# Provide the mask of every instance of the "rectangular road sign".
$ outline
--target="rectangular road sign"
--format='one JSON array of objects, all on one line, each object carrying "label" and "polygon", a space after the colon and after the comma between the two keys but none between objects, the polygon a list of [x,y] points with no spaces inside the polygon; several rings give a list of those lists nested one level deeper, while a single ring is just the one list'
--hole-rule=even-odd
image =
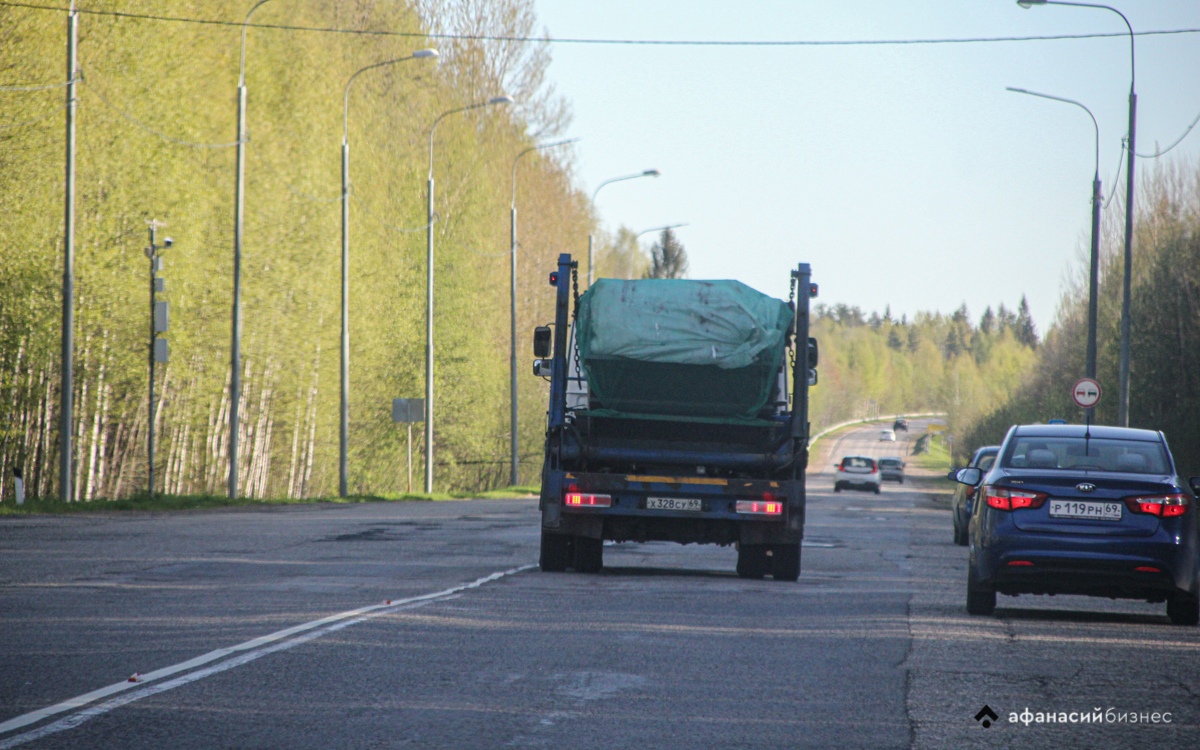
[{"label": "rectangular road sign", "polygon": [[392,414],[393,422],[402,423],[406,423],[423,422],[425,418],[425,400],[422,398],[413,398],[409,399],[399,398],[393,399]]}]

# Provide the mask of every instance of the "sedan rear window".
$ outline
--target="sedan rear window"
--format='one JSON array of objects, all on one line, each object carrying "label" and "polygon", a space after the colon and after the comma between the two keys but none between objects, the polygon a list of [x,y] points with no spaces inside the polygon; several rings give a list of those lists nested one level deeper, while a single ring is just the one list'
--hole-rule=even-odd
[{"label": "sedan rear window", "polygon": [[1030,436],[1016,438],[1009,446],[1002,464],[1005,468],[1050,469],[1148,474],[1169,474],[1169,464],[1164,447],[1156,442],[1093,438]]},{"label": "sedan rear window", "polygon": [[864,457],[847,457],[843,459],[842,466],[843,470],[850,469],[865,469],[872,472],[875,468],[875,464],[872,459]]}]

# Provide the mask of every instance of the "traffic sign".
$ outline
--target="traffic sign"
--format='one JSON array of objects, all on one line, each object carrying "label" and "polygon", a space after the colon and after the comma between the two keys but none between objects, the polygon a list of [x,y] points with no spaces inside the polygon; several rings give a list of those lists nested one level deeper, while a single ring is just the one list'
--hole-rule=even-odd
[{"label": "traffic sign", "polygon": [[1077,406],[1084,409],[1089,409],[1095,407],[1101,399],[1102,391],[1100,384],[1095,380],[1088,378],[1083,378],[1076,382],[1072,387],[1072,397]]}]

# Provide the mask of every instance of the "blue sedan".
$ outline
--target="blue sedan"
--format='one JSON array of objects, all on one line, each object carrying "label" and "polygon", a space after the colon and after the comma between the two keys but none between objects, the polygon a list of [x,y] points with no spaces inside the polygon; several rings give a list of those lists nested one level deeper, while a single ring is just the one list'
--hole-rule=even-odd
[{"label": "blue sedan", "polygon": [[969,527],[967,613],[985,616],[995,610],[996,594],[1074,594],[1165,602],[1170,621],[1179,625],[1196,625],[1200,618],[1200,561],[1196,501],[1200,477],[1182,481],[1162,432],[1114,427],[1071,425],[1012,426],[990,471],[973,468],[960,469],[955,478],[967,486],[979,483]]}]

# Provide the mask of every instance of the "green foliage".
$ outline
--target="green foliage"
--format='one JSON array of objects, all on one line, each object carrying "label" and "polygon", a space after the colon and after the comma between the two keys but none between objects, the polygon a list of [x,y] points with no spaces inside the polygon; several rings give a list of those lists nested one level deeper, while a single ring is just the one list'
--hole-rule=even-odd
[{"label": "green foliage", "polygon": [[645,278],[668,279],[676,279],[686,277],[689,265],[685,248],[670,228],[664,228],[659,238],[651,248],[651,259],[650,266],[645,273]]},{"label": "green foliage", "polygon": [[[171,303],[171,363],[159,367],[161,405],[156,422],[159,489],[174,495],[221,494],[227,474],[235,159],[235,141],[240,31],[237,27],[162,22],[87,14],[80,19],[78,110],[74,458],[77,499],[120,498],[144,490],[146,481],[148,301],[145,221],[163,219],[176,245],[165,255],[165,299]],[[390,421],[390,399],[424,394],[425,202],[429,129],[439,114],[506,90],[522,100],[518,108],[489,107],[449,116],[436,128],[435,312],[437,489],[476,490],[506,484],[509,424],[509,213],[513,159],[535,136],[562,127],[569,114],[545,81],[546,45],[465,41],[442,47],[440,63],[415,59],[360,75],[350,92],[350,478],[351,493],[382,495],[406,490],[405,431]],[[248,90],[239,487],[253,498],[327,496],[336,492],[338,451],[342,112],[345,83],[359,69],[436,43],[432,39],[330,34],[255,28],[248,32],[246,82]],[[31,496],[56,496],[63,229],[63,88],[36,92],[0,92],[0,400],[9,416],[0,439],[0,500],[12,498],[11,468],[22,466]],[[543,281],[562,247],[577,246],[592,222],[566,163],[542,151],[522,160],[516,176],[520,213],[518,265],[518,354],[528,353],[527,331],[552,316],[553,294]],[[256,12],[255,22],[427,32],[443,24],[516,36],[532,31],[532,2],[525,0],[371,3],[277,0]],[[64,12],[0,6],[0,84],[60,83],[66,66]],[[519,385],[523,478],[535,479],[541,456],[545,385],[522,369]],[[180,0],[170,15],[240,21],[253,4],[250,0]],[[151,0],[94,0],[89,10],[160,11]],[[414,475],[422,476],[420,425],[414,432]]]},{"label": "green foliage", "polygon": [[[1200,475],[1200,347],[1200,194],[1200,163],[1168,163],[1145,175],[1140,189],[1133,258],[1130,415],[1130,426],[1164,431],[1182,472]],[[1086,260],[1066,291],[1055,322],[1047,334],[1029,378],[1010,400],[978,421],[965,437],[964,449],[1000,441],[1010,425],[1060,418],[1082,423],[1084,414],[1071,402],[1070,386],[1085,373],[1087,318]],[[1105,391],[1095,415],[1098,424],[1116,424],[1118,408],[1119,327],[1123,276],[1123,206],[1117,204],[1105,219],[1098,305],[1098,378]],[[1021,315],[1019,310],[1015,320],[1019,328]]]},{"label": "green foliage", "polygon": [[621,226],[614,238],[605,234],[597,238],[598,248],[596,252],[596,278],[639,279],[645,277],[649,270],[650,260],[640,246],[636,233],[631,229]]},{"label": "green foliage", "polygon": [[893,320],[888,310],[884,315],[865,315],[861,309],[843,304],[815,306],[812,334],[820,340],[819,384],[810,391],[810,412],[815,429],[850,419],[902,412],[947,411],[950,431],[957,436],[982,415],[1001,407],[1019,386],[1036,356],[1031,348],[1018,340],[1009,326],[986,333],[972,326],[965,307],[950,316],[919,312],[911,322]]}]

